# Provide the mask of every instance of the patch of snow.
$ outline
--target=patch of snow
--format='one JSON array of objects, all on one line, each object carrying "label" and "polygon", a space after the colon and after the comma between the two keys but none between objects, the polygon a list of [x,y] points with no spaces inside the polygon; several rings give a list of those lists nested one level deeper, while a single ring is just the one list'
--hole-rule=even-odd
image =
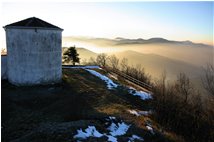
[{"label": "patch of snow", "polygon": [[96,76],[102,80],[106,82],[108,89],[118,88],[117,87],[119,86],[116,84],[110,79],[104,75],[101,74],[93,70],[88,69],[84,69],[86,70],[92,74]]},{"label": "patch of snow", "polygon": [[109,116],[109,120],[115,120],[116,118],[117,117]]},{"label": "patch of snow", "polygon": [[128,90],[130,94],[135,95],[133,96],[138,96],[143,100],[145,100],[152,99],[152,98],[151,94],[147,93],[143,91],[138,91],[135,89],[131,87],[129,87],[129,90]]},{"label": "patch of snow", "polygon": [[126,134],[126,133],[128,130],[130,126],[131,125],[128,125],[123,122],[122,123],[118,123],[117,125],[114,123],[111,124],[108,128],[108,130],[112,131],[109,133],[113,136],[120,136]]},{"label": "patch of snow", "polygon": [[64,66],[61,68],[68,68],[81,69],[102,69],[98,66]]},{"label": "patch of snow", "polygon": [[103,134],[102,134],[96,130],[97,129],[93,126],[87,126],[89,127],[85,129],[85,132],[82,131],[82,129],[78,130],[77,129],[77,134],[72,138],[78,138],[85,139],[89,137],[98,137],[98,138],[103,136]]},{"label": "patch of snow", "polygon": [[111,142],[117,142],[117,138],[114,138],[116,137],[109,135],[105,135],[108,137],[108,141]]},{"label": "patch of snow", "polygon": [[135,110],[128,110],[128,112],[136,116],[139,116],[142,115]]},{"label": "patch of snow", "polygon": [[77,138],[86,139],[89,135],[86,133],[82,131],[82,129],[78,130],[77,129],[77,134],[72,138]]},{"label": "patch of snow", "polygon": [[140,111],[132,110],[128,110],[129,113],[134,115],[137,116],[141,116],[142,115],[147,116],[153,113],[152,112],[151,110],[147,111]]},{"label": "patch of snow", "polygon": [[139,111],[139,114],[146,116],[150,115],[151,113],[152,115],[152,111],[150,110],[148,111]]},{"label": "patch of snow", "polygon": [[[109,132],[108,134],[104,133],[101,133],[96,130],[95,126],[89,126],[84,131],[82,130],[83,129],[77,130],[77,134],[72,137],[80,139],[76,141],[82,140],[85,140],[90,137],[94,137],[99,138],[105,136],[108,138],[107,142],[118,142],[117,140],[117,136],[120,136],[125,135],[131,125],[128,125],[123,122],[119,123],[112,122],[118,120],[114,117],[112,116],[108,116],[110,117],[106,118],[106,121],[110,122],[111,125],[106,129],[110,131]],[[143,138],[140,137],[136,135],[132,135],[132,137],[129,137],[129,141],[132,142],[134,142],[136,140],[143,141]]]},{"label": "patch of snow", "polygon": [[150,126],[146,126],[147,129],[154,135],[155,134],[153,128]]},{"label": "patch of snow", "polygon": [[134,142],[136,140],[140,141],[144,141],[144,139],[136,135],[131,135],[133,136],[128,139],[130,139],[129,142]]}]

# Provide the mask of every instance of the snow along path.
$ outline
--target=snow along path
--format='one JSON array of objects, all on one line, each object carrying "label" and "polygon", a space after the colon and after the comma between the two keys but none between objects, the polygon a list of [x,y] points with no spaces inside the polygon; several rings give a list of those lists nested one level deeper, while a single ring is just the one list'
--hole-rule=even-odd
[{"label": "snow along path", "polygon": [[64,69],[68,68],[81,69],[102,69],[98,66],[64,66],[61,68],[66,68]]},{"label": "snow along path", "polygon": [[139,96],[142,100],[145,100],[152,99],[152,98],[151,94],[147,93],[143,91],[138,91],[132,87],[129,87],[128,92],[129,90],[129,93],[135,96]]},{"label": "snow along path", "polygon": [[102,80],[106,82],[108,89],[113,89],[118,87],[118,85],[116,84],[110,79],[106,76],[99,73],[93,70],[88,69],[84,69],[86,70],[92,74],[96,76]]},{"label": "snow along path", "polygon": [[[96,76],[102,80],[106,82],[108,89],[113,89],[118,87],[118,84],[114,83],[111,79],[104,75],[103,75],[96,71],[90,69],[86,69],[85,67],[85,70]],[[147,93],[143,91],[137,91],[135,88],[131,87],[127,87],[128,92],[133,95],[135,96],[139,96],[142,100],[145,100],[152,99],[152,95],[149,93]]]}]

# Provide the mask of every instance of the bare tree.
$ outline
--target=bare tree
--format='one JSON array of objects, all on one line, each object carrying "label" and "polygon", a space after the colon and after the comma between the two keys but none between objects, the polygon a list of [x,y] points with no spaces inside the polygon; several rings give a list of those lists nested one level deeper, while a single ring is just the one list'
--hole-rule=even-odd
[{"label": "bare tree", "polygon": [[162,95],[160,96],[164,98],[166,93],[166,84],[167,86],[166,82],[167,74],[165,70],[164,70],[161,75],[159,79],[155,81],[154,85],[155,87],[154,86],[155,90],[156,92],[157,90],[158,94]]},{"label": "bare tree", "polygon": [[87,59],[82,59],[80,63],[82,65],[87,65],[88,63]]},{"label": "bare tree", "polygon": [[114,69],[118,69],[119,60],[115,55],[111,55],[109,58],[109,62],[110,66]]},{"label": "bare tree", "polygon": [[192,93],[193,89],[193,87],[189,79],[185,74],[186,73],[180,73],[177,78],[177,80],[175,84],[175,88],[178,94],[182,95],[184,98],[184,99],[185,104],[188,100],[188,95],[189,97]]},{"label": "bare tree", "polygon": [[166,80],[167,74],[165,70],[162,72],[162,73],[160,82],[162,87],[162,95],[165,95],[166,85]]},{"label": "bare tree", "polygon": [[103,53],[102,53],[98,55],[96,59],[97,64],[101,66],[102,67],[106,67],[107,60],[108,58],[107,54]]},{"label": "bare tree", "polygon": [[128,66],[128,59],[127,58],[123,58],[121,61],[120,66],[121,64],[121,70],[125,72],[126,70],[127,72]]},{"label": "bare tree", "polygon": [[137,71],[138,72],[144,72],[144,69],[141,64],[136,64],[135,68]]},{"label": "bare tree", "polygon": [[96,60],[94,57],[90,57],[88,63],[88,64],[93,65],[97,65]]},{"label": "bare tree", "polygon": [[214,66],[211,64],[207,64],[206,68],[204,68],[204,75],[202,79],[203,85],[206,90],[213,96],[214,96]]}]

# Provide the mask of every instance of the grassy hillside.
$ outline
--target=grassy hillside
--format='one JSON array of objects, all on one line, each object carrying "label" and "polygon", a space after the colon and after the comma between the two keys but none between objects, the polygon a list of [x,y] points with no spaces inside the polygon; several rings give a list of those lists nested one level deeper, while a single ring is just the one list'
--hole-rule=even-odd
[{"label": "grassy hillside", "polygon": [[[127,111],[133,109],[146,111],[151,109],[150,101],[142,101],[139,97],[130,95],[128,92],[121,87],[111,90],[107,89],[105,82],[87,72],[83,69],[63,69],[63,82],[60,84],[46,86],[26,87],[17,87],[10,84],[6,81],[2,81],[2,141],[13,141],[11,140],[20,141],[77,141],[73,137],[77,134],[77,130],[86,128],[89,126],[95,126],[99,132],[106,132],[107,131],[105,123],[107,117],[112,116],[117,118],[113,121],[123,122],[130,125],[130,127],[125,135],[118,136],[118,141],[126,141],[133,134],[143,137],[145,142],[150,141],[156,142],[171,141],[179,141],[183,140],[171,132],[164,130],[163,127],[153,120],[152,115],[136,116]],[[107,137],[98,138],[91,137],[84,141],[107,141]],[[148,129],[148,123],[152,127],[154,132]],[[100,72],[106,74],[105,70]]]}]

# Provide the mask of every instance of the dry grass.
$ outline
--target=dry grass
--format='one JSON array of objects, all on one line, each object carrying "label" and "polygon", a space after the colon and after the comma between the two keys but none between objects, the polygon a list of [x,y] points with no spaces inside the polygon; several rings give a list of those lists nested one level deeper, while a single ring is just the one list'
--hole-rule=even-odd
[{"label": "dry grass", "polygon": [[[14,140],[21,141],[73,141],[73,135],[75,135],[78,128],[85,128],[89,125],[94,125],[99,131],[104,131],[103,120],[109,116],[114,116],[132,125],[127,134],[118,139],[121,141],[133,133],[143,137],[147,141],[172,141],[177,137],[168,138],[160,133],[158,124],[152,121],[152,118],[143,116],[137,117],[128,113],[127,109],[133,109],[146,110],[150,108],[150,104],[149,101],[145,102],[136,97],[129,95],[125,89],[121,87],[116,90],[108,90],[105,83],[101,80],[82,69],[63,69],[63,80],[60,84],[44,86],[24,87],[17,87],[10,84],[6,81],[2,81],[2,141],[10,141]],[[145,126],[148,121],[152,122],[157,131],[156,135],[152,135],[147,131]],[[88,141],[106,141],[106,139],[96,139],[92,138]]]}]

